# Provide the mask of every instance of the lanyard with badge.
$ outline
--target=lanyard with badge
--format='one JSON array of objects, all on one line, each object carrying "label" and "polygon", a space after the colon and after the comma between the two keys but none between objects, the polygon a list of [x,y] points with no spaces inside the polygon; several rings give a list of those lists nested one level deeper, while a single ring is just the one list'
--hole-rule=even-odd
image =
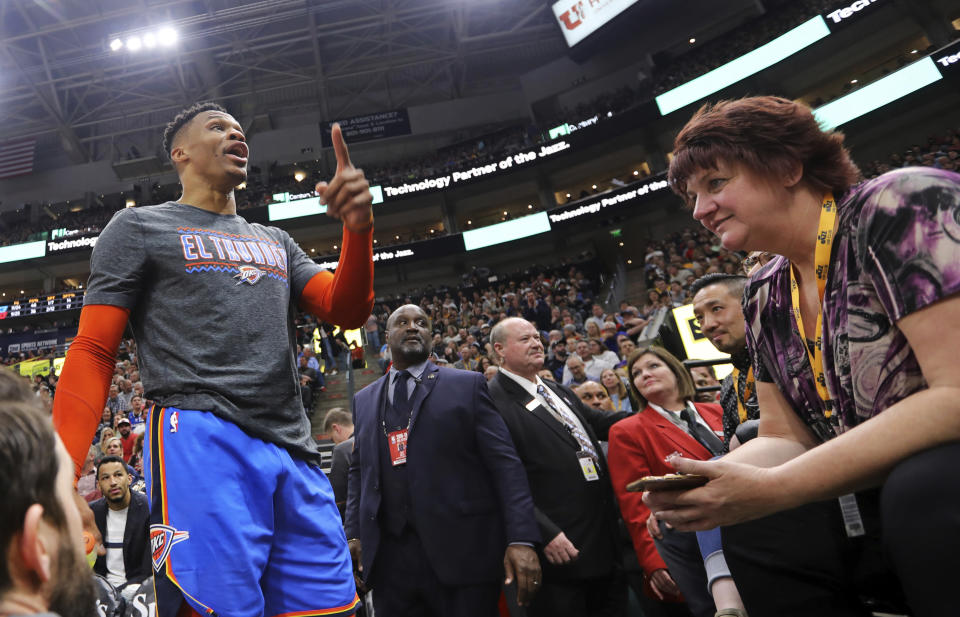
[{"label": "lanyard with badge", "polygon": [[[385,412],[381,418],[381,425],[383,432],[387,439],[391,464],[395,467],[403,465],[407,462],[407,444],[413,416],[411,413],[406,427],[392,431],[387,431]],[[411,379],[414,379],[411,375]]]},{"label": "lanyard with badge", "polygon": [[[824,416],[829,419],[833,414],[831,398],[826,386],[826,379],[823,367],[822,340],[823,305],[836,219],[836,205],[832,194],[828,193],[823,199],[819,221],[815,257],[815,270],[819,302],[816,320],[814,348],[812,354],[808,345],[804,345],[815,379],[816,389],[825,407]],[[800,307],[799,289],[795,269],[791,265],[791,297],[794,316],[801,339],[805,341],[805,332]]]},{"label": "lanyard with badge", "polygon": [[[577,455],[579,465],[586,481],[590,482],[599,480],[600,476],[596,454],[587,449],[585,442],[588,438],[583,432],[572,424],[571,420],[567,419],[563,413],[549,395],[544,386],[544,393],[537,392],[547,403],[546,407],[551,415],[561,424],[580,445]],[[535,397],[527,403],[526,410],[532,411],[541,405]]]},{"label": "lanyard with badge", "polygon": [[[799,286],[794,268],[791,264],[791,297],[794,316],[800,337],[804,344],[814,377],[816,389],[824,405],[824,415],[828,420],[834,413],[831,397],[827,388],[823,357],[823,303],[828,275],[837,214],[837,206],[832,194],[828,192],[822,200],[815,250],[815,271],[819,301],[815,329],[815,339],[812,351],[807,344],[800,307]],[[838,498],[848,538],[862,536],[865,532],[855,495],[851,493]]]},{"label": "lanyard with badge", "polygon": [[407,442],[412,419],[412,415],[405,428],[388,432],[384,419],[380,419],[383,432],[387,439],[391,463],[394,467],[405,464],[407,460]]}]

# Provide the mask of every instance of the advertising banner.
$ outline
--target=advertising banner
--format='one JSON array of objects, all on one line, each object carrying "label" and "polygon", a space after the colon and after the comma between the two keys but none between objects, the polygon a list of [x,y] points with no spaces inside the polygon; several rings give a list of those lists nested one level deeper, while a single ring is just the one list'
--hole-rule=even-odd
[{"label": "advertising banner", "polygon": [[321,124],[321,142],[324,147],[332,147],[331,133],[333,122],[339,122],[346,143],[354,143],[412,134],[407,109],[400,109],[359,116],[355,116]]},{"label": "advertising banner", "polygon": [[636,3],[638,0],[561,0],[552,4],[552,9],[566,41],[569,47],[573,47]]}]

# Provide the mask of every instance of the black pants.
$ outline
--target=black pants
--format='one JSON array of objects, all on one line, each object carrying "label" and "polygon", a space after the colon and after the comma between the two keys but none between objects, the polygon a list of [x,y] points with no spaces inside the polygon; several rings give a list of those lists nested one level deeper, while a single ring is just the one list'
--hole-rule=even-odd
[{"label": "black pants", "polygon": [[385,533],[380,543],[370,580],[373,590],[374,611],[377,617],[498,617],[498,602],[501,585],[499,579],[488,584],[464,586],[449,586],[441,583],[427,559],[418,536],[408,528],[399,538]]},{"label": "black pants", "polygon": [[694,532],[681,532],[661,524],[662,539],[653,539],[657,550],[667,566],[670,574],[682,592],[691,613],[696,617],[713,617],[716,611],[716,607],[708,589],[703,557]]},{"label": "black pants", "polygon": [[623,617],[626,611],[627,599],[627,589],[622,573],[618,572],[610,576],[597,579],[585,579],[569,581],[554,581],[544,580],[531,605],[525,609],[528,617]]},{"label": "black pants", "polygon": [[866,535],[848,539],[837,500],[814,503],[743,524],[722,529],[725,556],[750,617],[868,616],[872,609],[907,612],[916,617],[938,617],[956,613],[958,602],[955,588],[960,580],[960,444],[951,444],[922,452],[900,463],[892,471],[881,489],[857,494]]}]

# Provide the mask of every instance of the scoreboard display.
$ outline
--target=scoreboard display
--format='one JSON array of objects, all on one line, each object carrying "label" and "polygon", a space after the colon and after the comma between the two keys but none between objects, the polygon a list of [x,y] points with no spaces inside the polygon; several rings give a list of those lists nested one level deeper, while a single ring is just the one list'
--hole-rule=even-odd
[{"label": "scoreboard display", "polygon": [[21,298],[14,301],[3,310],[0,310],[0,318],[13,318],[82,308],[85,292],[78,290],[45,295],[40,295],[33,297]]}]

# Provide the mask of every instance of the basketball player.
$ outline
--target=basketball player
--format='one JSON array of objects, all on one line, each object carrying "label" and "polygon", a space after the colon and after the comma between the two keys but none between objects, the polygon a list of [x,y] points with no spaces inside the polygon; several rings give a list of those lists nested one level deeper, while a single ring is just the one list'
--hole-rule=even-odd
[{"label": "basketball player", "polygon": [[372,308],[372,197],[362,171],[353,167],[338,124],[331,132],[338,166],[333,179],[316,187],[331,217],[344,221],[343,247],[336,275],[321,270],[282,229],[247,222],[236,213],[234,189],[246,180],[249,149],[239,123],[219,105],[203,102],[183,111],[167,126],[163,141],[184,189],[179,201],[118,211],[100,235],[91,259],[91,273],[78,333],[64,365],[54,411],[55,423],[78,469],[93,436],[114,367],[114,354],[128,322],[137,341],[141,375],[148,397],[157,402],[150,412],[144,468],[151,505],[150,537],[160,617],[194,614],[252,617],[280,615],[353,615],[358,605],[346,541],[330,486],[319,466],[320,459],[300,397],[291,320],[297,307],[348,329],[363,325]]}]

